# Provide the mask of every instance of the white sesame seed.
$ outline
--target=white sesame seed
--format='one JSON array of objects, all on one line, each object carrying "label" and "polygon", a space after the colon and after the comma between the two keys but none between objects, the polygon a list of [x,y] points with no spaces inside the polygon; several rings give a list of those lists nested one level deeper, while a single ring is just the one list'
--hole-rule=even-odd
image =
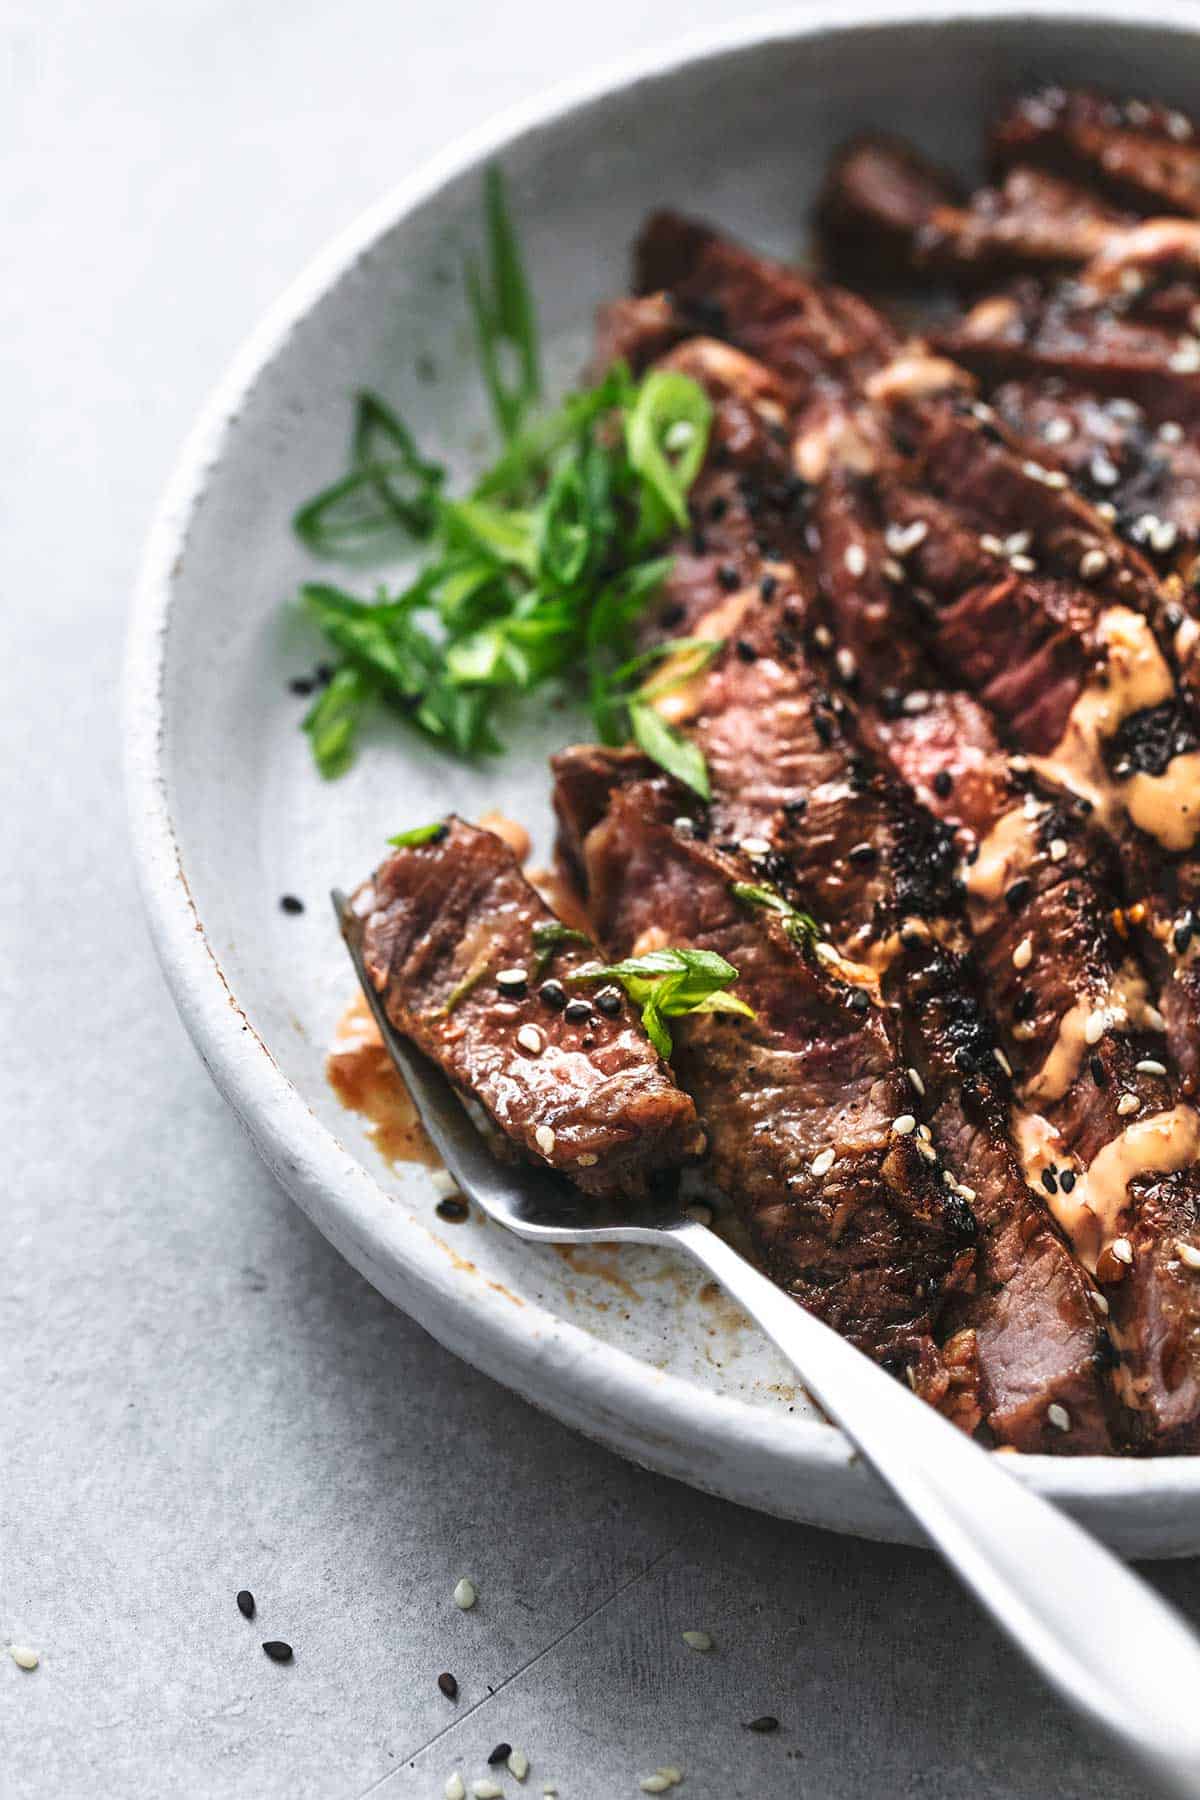
[{"label": "white sesame seed", "polygon": [[973,1202],[977,1197],[977,1193],[975,1189],[966,1184],[960,1183],[957,1186],[956,1191],[961,1198],[968,1202]]},{"label": "white sesame seed", "polygon": [[925,1084],[919,1072],[914,1067],[909,1067],[906,1071],[908,1080],[919,1097],[924,1097],[926,1090]]},{"label": "white sesame seed", "polygon": [[1157,1076],[1164,1076],[1168,1073],[1166,1067],[1160,1060],[1147,1058],[1138,1061],[1136,1065],[1136,1071],[1145,1074]]},{"label": "white sesame seed", "polygon": [[810,1164],[810,1170],[813,1175],[821,1177],[831,1169],[835,1160],[835,1151],[831,1148],[826,1148],[813,1158]]},{"label": "white sesame seed", "polygon": [[500,1785],[490,1778],[482,1778],[473,1781],[471,1789],[474,1800],[503,1800],[503,1790]]},{"label": "white sesame seed", "polygon": [[1049,847],[1049,854],[1052,861],[1057,863],[1065,858],[1068,848],[1066,841],[1061,836],[1051,840]]},{"label": "white sesame seed", "polygon": [[1056,1401],[1047,1406],[1047,1421],[1057,1430],[1065,1433],[1071,1429],[1071,1419],[1068,1410]]},{"label": "white sesame seed", "polygon": [[740,840],[740,849],[746,854],[752,856],[760,856],[768,854],[772,848],[769,841],[760,837],[748,837]]},{"label": "white sesame seed", "polygon": [[1014,773],[1020,774],[1028,772],[1031,766],[1028,758],[1020,754],[1015,754],[1008,759],[1008,768]]},{"label": "white sesame seed", "polygon": [[477,1591],[473,1583],[469,1578],[463,1577],[456,1583],[453,1593],[454,1604],[463,1611],[469,1610],[476,1604],[477,1596]]},{"label": "white sesame seed", "polygon": [[1015,948],[1012,955],[1012,964],[1017,970],[1022,970],[1028,967],[1032,959],[1033,948],[1031,938],[1026,935]]},{"label": "white sesame seed", "polygon": [[643,1792],[655,1794],[666,1792],[673,1784],[669,1779],[660,1773],[642,1777],[639,1783],[639,1787]]},{"label": "white sesame seed", "polygon": [[916,1127],[916,1119],[910,1112],[896,1116],[892,1122],[892,1130],[896,1135],[905,1136],[912,1134]]},{"label": "white sesame seed", "polygon": [[1187,1267],[1193,1270],[1200,1270],[1200,1248],[1182,1240],[1177,1240],[1175,1246],[1178,1257]]},{"label": "white sesame seed", "polygon": [[595,1153],[587,1152],[582,1152],[575,1158],[577,1166],[586,1168],[595,1166],[599,1160]]},{"label": "white sesame seed", "polygon": [[917,1128],[917,1134],[920,1139],[927,1143],[932,1142],[932,1133],[930,1127],[924,1123],[920,1123]]},{"label": "white sesame seed", "polygon": [[882,561],[882,572],[889,581],[898,583],[904,579],[904,571],[900,563],[894,558],[889,556]]},{"label": "white sesame seed", "polygon": [[663,438],[664,447],[673,452],[678,452],[688,448],[695,435],[696,427],[692,422],[685,419],[678,419],[670,425]]},{"label": "white sesame seed", "polygon": [[517,1033],[517,1043],[531,1055],[539,1055],[544,1047],[544,1041],[541,1031],[535,1026],[527,1024],[521,1027]]},{"label": "white sesame seed", "polygon": [[914,1140],[916,1149],[926,1162],[930,1164],[937,1164],[937,1154],[931,1145],[918,1138]]},{"label": "white sesame seed", "polygon": [[857,672],[857,662],[853,652],[846,648],[840,648],[836,655],[836,665],[843,680],[852,681]]},{"label": "white sesame seed", "polygon": [[9,1654],[16,1665],[23,1670],[32,1672],[38,1668],[40,1660],[39,1652],[27,1646],[12,1645],[9,1649]]},{"label": "white sesame seed", "polygon": [[852,543],[845,551],[843,560],[846,571],[854,577],[859,577],[864,574],[867,566],[867,555],[864,547],[858,543]]},{"label": "white sesame seed", "polygon": [[944,1169],[942,1176],[944,1185],[953,1190],[957,1190],[957,1183],[953,1173],[948,1169]]},{"label": "white sesame seed", "polygon": [[707,1226],[711,1224],[714,1214],[710,1207],[702,1203],[696,1202],[684,1208],[685,1215],[696,1223]]},{"label": "white sesame seed", "polygon": [[443,1787],[444,1800],[465,1800],[466,1790],[461,1774],[455,1770],[447,1779]]},{"label": "white sesame seed", "polygon": [[1004,546],[999,537],[990,533],[982,533],[979,539],[980,548],[989,554],[999,556],[1004,553]]},{"label": "white sesame seed", "polygon": [[1157,435],[1162,442],[1169,444],[1177,444],[1182,441],[1184,434],[1182,426],[1176,421],[1168,421],[1159,426]]},{"label": "white sesame seed", "polygon": [[1097,451],[1091,459],[1089,470],[1092,480],[1100,486],[1113,486],[1120,480],[1119,471],[1111,459],[1101,451]]},{"label": "white sesame seed", "polygon": [[1031,573],[1035,571],[1037,566],[1035,560],[1026,555],[1018,554],[1009,557],[1010,568],[1019,573]]},{"label": "white sesame seed", "polygon": [[535,1141],[538,1149],[547,1157],[551,1155],[555,1147],[556,1135],[554,1128],[546,1125],[539,1125],[535,1132]]},{"label": "white sesame seed", "polygon": [[1192,125],[1185,115],[1177,111],[1172,111],[1166,117],[1166,128],[1169,135],[1176,141],[1186,141],[1192,134]]},{"label": "white sesame seed", "polygon": [[714,1641],[712,1637],[708,1632],[701,1630],[687,1630],[682,1633],[682,1640],[687,1647],[698,1652],[705,1652],[712,1649]]},{"label": "white sesame seed", "polygon": [[683,1770],[676,1765],[667,1765],[658,1769],[656,1773],[666,1776],[673,1786],[683,1781]]},{"label": "white sesame seed", "polygon": [[435,1193],[442,1197],[446,1197],[458,1193],[458,1185],[455,1179],[446,1168],[438,1168],[431,1172],[431,1184]]},{"label": "white sesame seed", "polygon": [[993,1054],[995,1060],[1006,1076],[1012,1078],[1013,1072],[1011,1064],[1001,1049],[995,1047]]},{"label": "white sesame seed", "polygon": [[1119,1262],[1127,1266],[1131,1266],[1133,1261],[1132,1247],[1127,1237],[1117,1237],[1109,1247],[1114,1258]]},{"label": "white sesame seed", "polygon": [[1032,532],[1028,530],[1021,530],[1011,534],[1004,539],[1003,548],[1006,554],[1010,556],[1027,552],[1032,542]]},{"label": "white sesame seed", "polygon": [[922,520],[916,520],[905,526],[892,525],[888,527],[885,536],[887,547],[894,555],[902,558],[921,543],[928,534],[928,523]]},{"label": "white sesame seed", "polygon": [[829,649],[833,642],[832,634],[824,624],[819,624],[814,628],[813,637],[818,647],[822,649]]},{"label": "white sesame seed", "polygon": [[1159,1010],[1151,1006],[1145,1006],[1142,1013],[1142,1022],[1145,1027],[1152,1030],[1161,1032],[1166,1030],[1166,1021]]},{"label": "white sesame seed", "polygon": [[1072,427],[1070,422],[1066,417],[1059,416],[1049,420],[1043,428],[1042,435],[1045,442],[1051,445],[1059,445],[1068,441],[1072,435]]},{"label": "white sesame seed", "polygon": [[1118,1100],[1116,1110],[1119,1116],[1129,1116],[1138,1111],[1140,1106],[1139,1096],[1131,1092],[1124,1092]]},{"label": "white sesame seed", "polygon": [[555,1782],[548,1781],[543,1783],[542,1788],[542,1795],[549,1800],[558,1795],[559,1790]]},{"label": "white sesame seed", "polygon": [[1177,540],[1179,530],[1173,521],[1160,519],[1150,534],[1151,547],[1158,553],[1165,554],[1173,548]]},{"label": "white sesame seed", "polygon": [[1047,487],[1057,490],[1067,489],[1068,484],[1068,477],[1064,472],[1057,470],[1050,470],[1043,473],[1042,480]]},{"label": "white sesame seed", "polygon": [[529,1761],[527,1755],[518,1748],[513,1748],[507,1760],[507,1767],[518,1781],[524,1781],[528,1775],[529,1767]]},{"label": "white sesame seed", "polygon": [[1088,581],[1101,577],[1108,568],[1108,555],[1100,548],[1091,548],[1085,552],[1080,561],[1078,573],[1081,579]]},{"label": "white sesame seed", "polygon": [[1132,268],[1127,268],[1120,271],[1119,276],[1119,285],[1122,292],[1129,295],[1139,294],[1145,286],[1145,279],[1139,270]]},{"label": "white sesame seed", "polygon": [[841,960],[839,954],[832,944],[825,940],[819,940],[813,946],[813,951],[820,961],[828,965],[839,965]]},{"label": "white sesame seed", "polygon": [[1144,126],[1149,122],[1151,115],[1150,107],[1141,100],[1134,99],[1127,102],[1125,109],[1126,118],[1128,122],[1136,127]]},{"label": "white sesame seed", "polygon": [[915,715],[925,712],[930,704],[930,698],[927,692],[917,690],[906,695],[902,703],[903,709],[906,713]]},{"label": "white sesame seed", "polygon": [[1092,1304],[1101,1315],[1108,1316],[1110,1308],[1107,1298],[1100,1291],[1090,1290],[1090,1297]]},{"label": "white sesame seed", "polygon": [[1183,373],[1195,373],[1200,371],[1200,341],[1193,338],[1183,338],[1177,350],[1168,359],[1168,367],[1172,372]]},{"label": "white sesame seed", "polygon": [[1108,501],[1100,501],[1095,504],[1095,512],[1108,523],[1115,523],[1117,516],[1117,511],[1115,505]]},{"label": "white sesame seed", "polygon": [[1110,1022],[1107,1012],[1101,1009],[1096,1009],[1088,1017],[1084,1026],[1084,1041],[1089,1046],[1093,1046],[1098,1043],[1108,1028]]},{"label": "white sesame seed", "polygon": [[1043,466],[1032,460],[1027,460],[1022,463],[1022,472],[1028,477],[1036,481],[1043,481],[1047,472]]},{"label": "white sesame seed", "polygon": [[502,988],[519,988],[525,985],[528,978],[526,968],[513,966],[502,970],[497,973],[496,980],[497,985]]}]

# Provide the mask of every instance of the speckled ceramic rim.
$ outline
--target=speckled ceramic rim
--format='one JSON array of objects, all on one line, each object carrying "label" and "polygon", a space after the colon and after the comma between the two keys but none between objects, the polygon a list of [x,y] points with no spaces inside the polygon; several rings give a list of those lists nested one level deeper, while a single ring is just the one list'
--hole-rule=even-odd
[{"label": "speckled ceramic rim", "polygon": [[[158,953],[185,1024],[212,1076],[277,1176],[323,1232],[375,1285],[462,1356],[574,1427],[649,1467],[753,1507],[872,1536],[918,1542],[914,1529],[835,1429],[721,1397],[657,1372],[532,1302],[518,1310],[473,1303],[451,1280],[444,1256],[414,1232],[397,1258],[393,1200],[315,1115],[279,1069],[231,994],[192,900],[174,829],[167,771],[164,681],[176,567],[187,551],[194,512],[247,397],[298,323],[390,227],[456,177],[527,134],[631,84],[747,48],[850,34],[867,27],[933,25],[968,16],[973,25],[1032,16],[1024,6],[897,5],[871,4],[816,5],[797,14],[773,14],[685,39],[518,106],[461,139],[369,209],[317,257],[256,328],[204,409],[173,474],[147,545],[128,647],[124,725],[128,800],[140,885]],[[1200,1457],[1135,1464],[1111,1458],[1015,1460],[1019,1475],[1087,1521],[1116,1548],[1139,1555],[1184,1554],[1200,1546]],[[1132,23],[1127,5],[1107,0],[1068,2],[1032,15],[1065,23]],[[1161,4],[1136,18],[1138,28],[1188,32],[1194,58],[1196,16],[1190,5]]]}]

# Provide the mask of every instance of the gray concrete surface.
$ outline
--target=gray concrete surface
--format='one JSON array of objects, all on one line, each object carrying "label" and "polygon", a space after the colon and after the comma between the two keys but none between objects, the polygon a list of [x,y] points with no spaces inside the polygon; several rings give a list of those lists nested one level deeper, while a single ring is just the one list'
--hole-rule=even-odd
[{"label": "gray concrete surface", "polygon": [[[1,9],[4,279],[0,282],[0,557],[0,806],[7,873],[0,889],[0,1112],[5,1169],[0,1267],[0,1636],[41,1650],[33,1675],[0,1656],[0,1793],[9,1796],[436,1796],[453,1767],[475,1778],[500,1738],[530,1754],[529,1794],[554,1777],[564,1800],[636,1795],[638,1775],[677,1762],[693,1799],[1130,1795],[1137,1790],[1052,1705],[931,1559],[768,1522],[649,1476],[580,1441],[453,1360],[371,1292],[294,1211],[244,1142],[178,1026],[142,929],[125,847],[114,707],[126,606],[144,527],[181,433],[248,324],[325,236],[459,125],[606,50],[619,51],[725,12],[725,0],[672,0],[652,14],[630,0],[607,0],[602,21],[546,0],[292,6],[280,0],[33,0]],[[1175,1564],[1152,1577],[1200,1616],[1200,1570]],[[458,1613],[449,1593],[464,1571],[480,1584],[476,1611]],[[268,1634],[294,1643],[295,1664],[276,1668],[257,1647]],[[679,1642],[684,1628],[710,1629],[718,1648],[701,1657]],[[239,1586],[257,1592],[260,1618],[249,1626],[233,1607]],[[751,1736],[741,1722],[770,1711],[783,1722],[776,1736]],[[442,1668],[462,1683],[457,1705],[436,1691]]]}]

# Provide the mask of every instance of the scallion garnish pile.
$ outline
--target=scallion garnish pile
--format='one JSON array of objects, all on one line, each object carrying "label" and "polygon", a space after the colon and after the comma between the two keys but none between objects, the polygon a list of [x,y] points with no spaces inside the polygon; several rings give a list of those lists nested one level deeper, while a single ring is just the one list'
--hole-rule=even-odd
[{"label": "scallion garnish pile", "polygon": [[[387,705],[440,745],[467,758],[497,753],[501,715],[523,696],[552,683],[586,695],[601,742],[636,742],[648,756],[707,799],[707,773],[701,752],[664,721],[653,703],[657,692],[695,672],[719,645],[693,638],[632,657],[635,622],[671,569],[660,549],[672,532],[688,526],[686,495],[705,457],[711,406],[699,385],[675,371],[655,371],[636,382],[623,364],[549,412],[540,410],[542,387],[535,313],[499,170],[491,168],[485,182],[486,263],[467,265],[466,281],[483,376],[503,448],[466,498],[447,497],[445,469],[423,456],[405,423],[374,393],[357,395],[348,471],[297,511],[294,528],[311,552],[334,560],[393,553],[407,542],[424,548],[418,572],[406,588],[364,599],[327,583],[306,583],[301,599],[338,655],[334,674],[303,721],[319,770],[332,779],[351,766],[361,722],[370,708]],[[656,688],[650,666],[669,654],[673,669]]]}]

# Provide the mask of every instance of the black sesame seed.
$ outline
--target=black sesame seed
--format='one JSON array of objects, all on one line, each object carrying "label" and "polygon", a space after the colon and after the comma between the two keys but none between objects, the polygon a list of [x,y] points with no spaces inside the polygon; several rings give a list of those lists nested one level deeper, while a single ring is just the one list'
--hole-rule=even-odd
[{"label": "black sesame seed", "polygon": [[779,1720],[773,1715],[763,1715],[746,1723],[745,1729],[760,1734],[766,1734],[774,1732],[779,1729]]},{"label": "black sesame seed", "polygon": [[469,1216],[469,1208],[466,1202],[459,1196],[447,1196],[439,1201],[435,1209],[438,1216],[448,1222],[464,1222]]},{"label": "black sesame seed", "polygon": [[691,539],[691,547],[693,552],[698,558],[707,554],[708,547],[706,538],[702,530],[698,527],[692,530]]},{"label": "black sesame seed", "polygon": [[725,515],[728,509],[728,498],[723,495],[717,495],[711,502],[708,509],[709,520],[714,523],[719,522]]},{"label": "black sesame seed", "polygon": [[594,997],[594,1003],[598,1010],[610,1017],[619,1013],[621,1009],[622,997],[619,990],[612,988],[606,988],[599,991]]},{"label": "black sesame seed", "polygon": [[1091,1074],[1096,1085],[1102,1087],[1107,1085],[1108,1078],[1101,1058],[1097,1055],[1092,1057],[1089,1064]]},{"label": "black sesame seed", "polygon": [[721,564],[716,571],[718,581],[722,588],[731,592],[737,589],[741,585],[739,573],[735,568],[728,564]]},{"label": "black sesame seed", "polygon": [[665,629],[670,629],[682,623],[685,616],[685,610],[681,603],[673,603],[664,608],[659,615],[659,622]]},{"label": "black sesame seed", "polygon": [[902,716],[903,708],[903,696],[898,689],[891,687],[885,687],[880,693],[880,708],[885,719],[893,721],[897,720]]},{"label": "black sesame seed", "polygon": [[1076,1183],[1076,1175],[1072,1169],[1064,1169],[1059,1174],[1059,1182],[1063,1192],[1070,1194]]},{"label": "black sesame seed", "polygon": [[741,661],[745,663],[754,663],[757,659],[757,652],[752,644],[743,639],[737,639],[735,646],[736,652]]},{"label": "black sesame seed", "polygon": [[291,1645],[281,1640],[267,1640],[261,1645],[265,1653],[272,1661],[279,1663],[287,1663],[293,1660],[293,1650]]},{"label": "black sesame seed", "polygon": [[1012,882],[1005,891],[1005,901],[1011,911],[1016,912],[1026,903],[1032,893],[1033,885],[1029,877],[1023,876]]},{"label": "black sesame seed", "polygon": [[488,1766],[495,1766],[505,1763],[512,1753],[512,1746],[505,1742],[500,1742],[493,1749],[487,1758]]},{"label": "black sesame seed", "polygon": [[953,788],[953,779],[949,771],[942,769],[935,774],[932,784],[935,794],[942,799],[949,797]]},{"label": "black sesame seed", "polygon": [[564,1014],[565,1019],[569,1022],[576,1023],[587,1021],[592,1015],[592,1007],[588,1001],[580,998],[574,998],[566,1003]]},{"label": "black sesame seed", "polygon": [[454,1675],[448,1672],[441,1672],[437,1678],[437,1685],[441,1693],[450,1700],[454,1700],[458,1697],[459,1685]]},{"label": "black sesame seed", "polygon": [[311,677],[298,676],[288,681],[288,691],[294,695],[304,697],[312,694],[315,685]]},{"label": "black sesame seed", "polygon": [[863,866],[873,864],[877,859],[878,853],[874,844],[864,841],[853,846],[848,853],[849,859],[852,863]]},{"label": "black sesame seed", "polygon": [[776,576],[768,574],[762,577],[760,584],[760,594],[763,602],[771,602],[778,588],[778,582]]},{"label": "black sesame seed", "polygon": [[851,991],[846,1002],[848,1009],[857,1013],[864,1013],[868,1010],[870,1003],[869,998],[865,990],[856,988]]},{"label": "black sesame seed", "polygon": [[822,744],[828,746],[833,738],[833,721],[827,714],[814,710],[812,717],[815,731]]},{"label": "black sesame seed", "polygon": [[282,911],[290,915],[298,915],[304,912],[304,904],[297,896],[286,894],[280,897],[279,905]]},{"label": "black sesame seed", "polygon": [[1052,1195],[1058,1193],[1058,1184],[1054,1170],[1050,1168],[1042,1170],[1041,1178],[1042,1184],[1048,1193]]},{"label": "black sesame seed", "polygon": [[256,1606],[254,1596],[250,1590],[239,1590],[236,1596],[236,1603],[239,1611],[245,1619],[250,1620],[255,1616]]},{"label": "black sesame seed", "polygon": [[969,1051],[961,1048],[955,1052],[955,1063],[960,1072],[964,1074],[971,1074],[975,1068],[975,1059]]},{"label": "black sesame seed", "polygon": [[562,984],[554,979],[549,979],[542,984],[539,990],[539,994],[542,1002],[553,1010],[558,1011],[563,1010],[566,1004],[566,993]]},{"label": "black sesame seed", "polygon": [[783,812],[789,820],[800,820],[808,810],[808,800],[806,796],[800,796],[784,802]]},{"label": "black sesame seed", "polygon": [[1013,1005],[1013,1017],[1020,1022],[1029,1019],[1036,1009],[1036,993],[1031,989],[1024,989],[1016,998]]},{"label": "black sesame seed", "polygon": [[1173,933],[1173,942],[1175,950],[1179,955],[1186,952],[1192,939],[1194,927],[1192,922],[1188,921],[1177,926]]}]

